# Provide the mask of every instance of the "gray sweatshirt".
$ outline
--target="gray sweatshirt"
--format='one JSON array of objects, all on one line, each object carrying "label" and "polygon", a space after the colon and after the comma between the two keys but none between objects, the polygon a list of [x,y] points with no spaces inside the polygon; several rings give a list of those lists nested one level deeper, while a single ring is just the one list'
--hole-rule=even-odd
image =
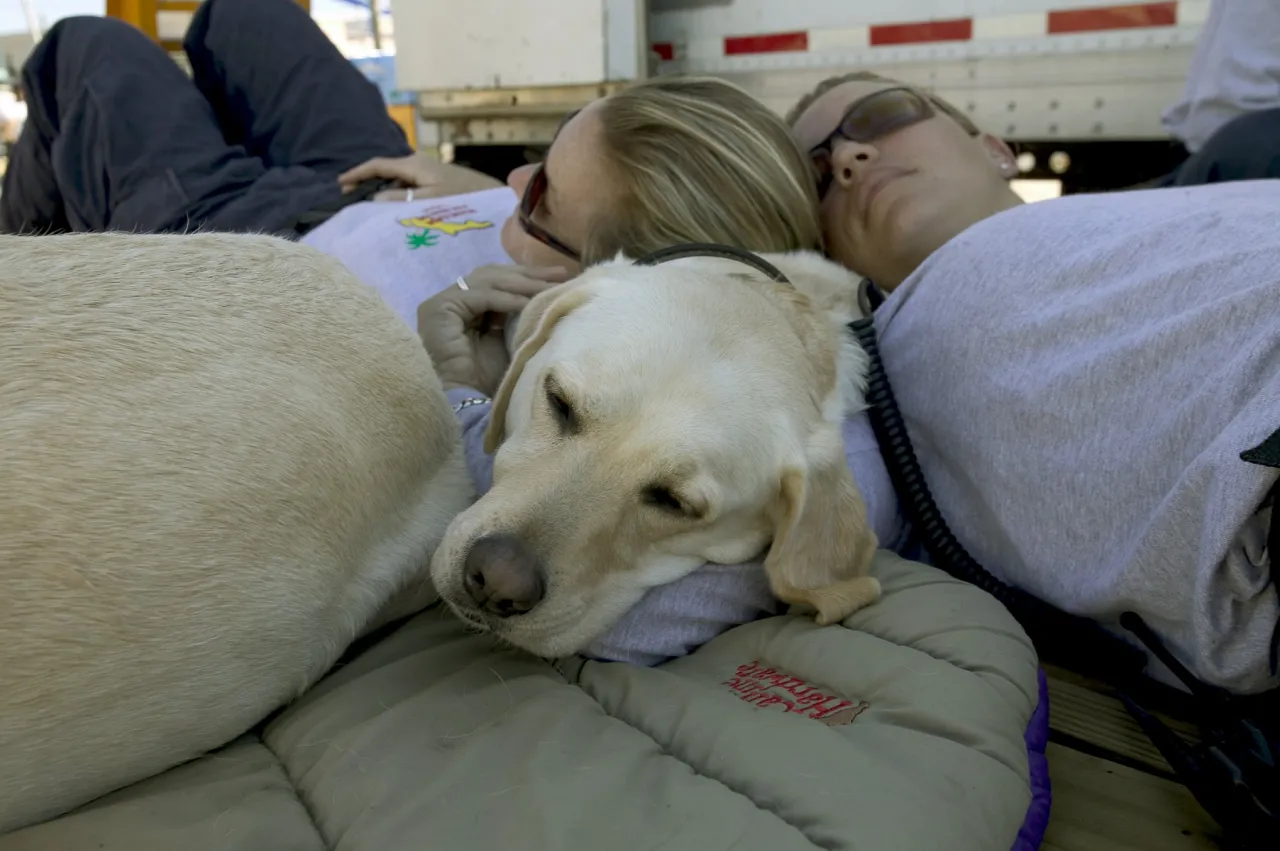
[{"label": "gray sweatshirt", "polygon": [[1242,461],[1240,454],[1262,443],[1280,427],[1280,179],[1065,198],[1024,206],[980,222],[940,249],[881,306],[876,315],[885,363],[926,477],[956,535],[989,571],[1063,608],[1113,625],[1126,608],[1138,612],[1200,678],[1248,693],[1278,684],[1267,668],[1269,643],[1280,609],[1265,542],[1278,470]]}]

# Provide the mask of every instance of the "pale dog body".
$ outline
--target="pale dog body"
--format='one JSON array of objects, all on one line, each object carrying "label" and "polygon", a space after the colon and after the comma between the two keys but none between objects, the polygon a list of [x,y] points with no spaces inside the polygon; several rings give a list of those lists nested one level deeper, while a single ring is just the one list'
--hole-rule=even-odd
[{"label": "pale dog body", "polygon": [[0,239],[0,744],[0,832],[53,815],[226,743],[317,680],[357,634],[433,599],[425,568],[446,526],[473,498],[453,416],[425,353],[411,331],[340,264],[306,248],[264,236],[79,236]]},{"label": "pale dog body", "polygon": [[[768,255],[795,285],[773,284],[748,266],[727,259],[694,258],[638,268],[619,258],[535,299],[521,316],[512,367],[495,398],[487,449],[496,451],[493,488],[453,523],[433,561],[432,573],[441,595],[461,617],[529,650],[550,657],[577,652],[617,621],[650,587],[673,581],[708,561],[730,564],[749,561],[769,547],[765,565],[775,592],[784,601],[815,606],[823,623],[837,621],[879,597],[879,584],[865,573],[878,542],[866,521],[865,507],[845,463],[840,427],[844,417],[864,407],[866,357],[844,326],[860,315],[857,278],[814,254]],[[491,617],[469,601],[462,577],[473,542],[495,533],[517,536],[545,568],[546,596],[530,612],[513,617]],[[679,498],[680,512],[645,503],[645,495],[658,484]]]}]

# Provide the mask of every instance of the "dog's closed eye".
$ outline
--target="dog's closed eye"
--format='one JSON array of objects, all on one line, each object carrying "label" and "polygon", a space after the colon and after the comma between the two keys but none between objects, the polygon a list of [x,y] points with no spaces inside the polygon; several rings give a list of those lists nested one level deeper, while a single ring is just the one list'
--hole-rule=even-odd
[{"label": "dog's closed eye", "polygon": [[684,499],[668,486],[661,484],[653,484],[643,489],[641,496],[644,503],[670,514],[692,519],[701,519],[705,513],[705,508],[694,504]]},{"label": "dog's closed eye", "polygon": [[576,411],[552,376],[548,375],[545,381],[545,389],[549,410],[560,428],[562,433],[567,434],[575,433],[579,427],[579,423]]}]

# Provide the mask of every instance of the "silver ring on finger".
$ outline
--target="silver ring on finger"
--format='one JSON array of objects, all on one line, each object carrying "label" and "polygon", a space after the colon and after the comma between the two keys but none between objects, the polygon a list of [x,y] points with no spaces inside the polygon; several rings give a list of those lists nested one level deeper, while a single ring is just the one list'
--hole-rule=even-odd
[{"label": "silver ring on finger", "polygon": [[458,276],[454,282],[456,286],[460,289],[464,291],[469,291],[470,288],[466,281],[464,276]]}]

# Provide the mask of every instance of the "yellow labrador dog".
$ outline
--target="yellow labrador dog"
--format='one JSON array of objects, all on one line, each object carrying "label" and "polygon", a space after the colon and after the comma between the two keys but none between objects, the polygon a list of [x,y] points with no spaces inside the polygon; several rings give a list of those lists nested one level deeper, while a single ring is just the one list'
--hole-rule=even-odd
[{"label": "yellow labrador dog", "polygon": [[473,498],[454,417],[427,357],[411,330],[338,263],[306,248],[267,237],[216,235],[172,236],[76,235],[52,237],[0,237],[0,833],[42,820],[222,745],[298,694],[323,674],[352,640],[379,622],[430,603],[429,561],[448,524]]},{"label": "yellow labrador dog", "polygon": [[621,260],[595,267],[574,281],[537,296],[520,317],[513,362],[494,400],[486,448],[495,455],[493,488],[452,524],[432,563],[432,574],[441,596],[462,619],[535,653],[554,657],[578,652],[620,618],[650,587],[674,581],[707,561],[731,564],[750,560],[768,548],[765,565],[774,593],[784,601],[816,609],[819,623],[832,623],[879,598],[880,584],[866,574],[877,544],[843,453],[841,422],[864,405],[866,357],[844,326],[860,315],[857,277],[814,254],[765,256],[792,281],[782,284],[735,260],[696,256],[648,268]]}]

